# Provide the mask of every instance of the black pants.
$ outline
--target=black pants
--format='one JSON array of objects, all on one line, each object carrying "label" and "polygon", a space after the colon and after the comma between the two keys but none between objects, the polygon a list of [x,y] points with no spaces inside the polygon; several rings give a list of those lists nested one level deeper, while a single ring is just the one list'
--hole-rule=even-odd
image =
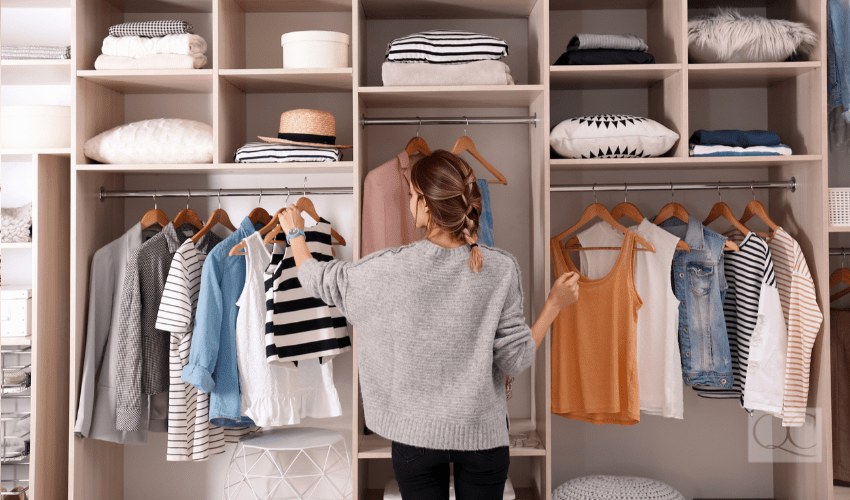
[{"label": "black pants", "polygon": [[449,500],[449,489],[450,463],[454,463],[454,484],[456,500],[502,500],[510,461],[508,447],[504,446],[486,450],[472,451],[433,450],[392,442],[392,464],[403,500]]}]

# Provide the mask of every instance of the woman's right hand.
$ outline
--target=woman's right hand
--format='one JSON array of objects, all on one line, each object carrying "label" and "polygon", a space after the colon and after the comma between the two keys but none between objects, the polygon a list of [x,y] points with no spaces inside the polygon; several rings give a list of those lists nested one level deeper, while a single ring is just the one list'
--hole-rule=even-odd
[{"label": "woman's right hand", "polygon": [[578,284],[579,274],[574,272],[566,272],[559,277],[554,283],[548,297],[547,302],[549,303],[559,311],[571,305],[577,301],[579,293],[579,289]]}]

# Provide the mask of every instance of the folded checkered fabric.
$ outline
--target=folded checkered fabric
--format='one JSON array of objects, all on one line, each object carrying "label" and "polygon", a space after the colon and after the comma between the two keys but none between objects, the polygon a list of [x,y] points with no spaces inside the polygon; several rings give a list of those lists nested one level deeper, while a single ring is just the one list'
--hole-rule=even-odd
[{"label": "folded checkered fabric", "polygon": [[239,148],[234,155],[234,161],[238,163],[261,163],[314,162],[329,162],[340,161],[341,154],[339,149],[286,144],[281,144],[261,142],[250,142]]},{"label": "folded checkered fabric", "polygon": [[111,26],[109,29],[109,34],[114,37],[131,36],[136,36],[152,38],[155,37],[161,37],[170,34],[178,34],[193,33],[193,27],[190,23],[180,20],[161,20],[159,21],[132,22]]},{"label": "folded checkered fabric", "polygon": [[26,45],[17,45],[13,46],[4,46],[0,47],[0,59],[22,60],[33,59],[70,59],[70,46],[48,46]]}]

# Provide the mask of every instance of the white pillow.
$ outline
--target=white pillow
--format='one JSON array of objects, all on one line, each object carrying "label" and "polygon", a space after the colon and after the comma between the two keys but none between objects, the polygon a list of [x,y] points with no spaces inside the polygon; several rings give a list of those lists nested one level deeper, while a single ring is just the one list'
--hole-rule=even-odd
[{"label": "white pillow", "polygon": [[691,19],[688,23],[688,58],[695,63],[730,63],[781,62],[797,52],[809,54],[817,44],[817,35],[804,24],[780,19],[768,19],[757,15],[745,16],[734,9],[724,8],[717,8],[713,13]]},{"label": "white pillow", "polygon": [[669,151],[679,138],[677,133],[650,119],[628,115],[597,115],[572,118],[564,121],[555,126],[550,135],[550,145],[559,154],[568,158],[633,158],[659,156]]},{"label": "white pillow", "polygon": [[15,208],[4,208],[0,209],[0,241],[7,243],[19,243],[32,241],[30,234],[30,228],[32,225],[32,204],[30,204]]},{"label": "white pillow", "polygon": [[85,156],[102,163],[121,164],[160,164],[211,163],[213,159],[213,130],[211,126],[197,121],[178,119],[154,119],[136,122],[117,127],[102,133],[86,141],[84,151]]}]

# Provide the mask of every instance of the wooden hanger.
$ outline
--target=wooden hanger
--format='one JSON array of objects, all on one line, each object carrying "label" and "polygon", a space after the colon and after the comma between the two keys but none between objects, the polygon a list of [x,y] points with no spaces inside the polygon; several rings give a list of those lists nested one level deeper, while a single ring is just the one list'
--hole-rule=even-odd
[{"label": "wooden hanger", "polygon": [[412,156],[417,153],[427,156],[431,154],[431,151],[424,139],[419,136],[419,130],[421,127],[421,119],[419,119],[420,123],[417,129],[416,136],[410,140],[405,148],[405,151],[408,156]]},{"label": "wooden hanger", "polygon": [[266,210],[261,207],[262,197],[262,189],[260,189],[260,195],[257,207],[250,212],[248,216],[252,224],[256,224],[258,223],[266,225],[273,219]]},{"label": "wooden hanger", "polygon": [[226,211],[221,208],[221,202],[220,198],[221,188],[219,194],[219,207],[212,213],[207,222],[192,238],[193,243],[197,244],[199,240],[215,226],[221,224],[232,232],[236,232],[236,227],[232,224]]},{"label": "wooden hanger", "polygon": [[[850,270],[843,267],[833,272],[830,276],[829,287],[831,289],[843,283],[850,286]],[[850,293],[850,287],[839,291],[830,296],[830,302],[833,302],[841,298]]]},{"label": "wooden hanger", "polygon": [[188,196],[187,199],[187,205],[186,209],[180,211],[174,219],[173,222],[175,229],[179,229],[183,224],[188,223],[197,228],[198,230],[202,229],[204,225],[196,212],[189,208],[189,200],[191,197],[191,192],[187,189]]},{"label": "wooden hanger", "polygon": [[[269,220],[264,227],[257,231],[261,236],[265,235],[277,226],[279,221],[278,216],[287,208],[285,206],[278,210]],[[229,256],[244,255],[246,254],[245,249],[247,245],[246,239],[244,239],[233,247],[228,254]],[[287,195],[287,201],[289,196]]]},{"label": "wooden hanger", "polygon": [[[623,217],[627,217],[639,225],[644,219],[644,217],[639,210],[634,204],[627,202],[627,198],[623,202],[615,206],[611,213],[613,219],[618,220]],[[677,244],[677,249],[678,249],[690,252],[690,248],[684,241],[680,239]],[[628,187],[626,184],[626,198],[628,191]]]},{"label": "wooden hanger", "polygon": [[142,231],[151,227],[155,224],[158,224],[163,229],[170,221],[167,215],[162,210],[158,209],[156,199],[156,190],[153,199],[154,201],[155,207],[144,214],[141,220]]},{"label": "wooden hanger", "polygon": [[[716,220],[721,217],[729,222],[739,231],[744,235],[749,234],[749,229],[736,219],[729,206],[724,202],[720,201],[713,206],[708,216],[703,222],[703,226],[707,226]],[[730,239],[727,239],[724,248],[725,250],[736,251],[740,251],[740,247],[735,242]]]},{"label": "wooden hanger", "polygon": [[[612,216],[605,206],[599,203],[594,203],[587,207],[578,223],[554,238],[559,241],[568,235],[574,232],[586,224],[594,218],[598,217],[609,224],[616,229],[625,234],[630,234],[630,230],[616,221]],[[641,236],[635,233],[636,242],[645,248],[637,248],[637,250],[646,250],[654,253],[656,250],[652,244]],[[593,250],[598,249],[607,249],[618,250],[618,248],[597,248],[593,247],[589,248],[574,247],[566,246],[567,251]]]},{"label": "wooden hanger", "polygon": [[743,225],[754,216],[759,217],[774,232],[779,229],[779,226],[770,219],[765,208],[762,203],[756,200],[754,194],[753,186],[751,183],[751,191],[753,191],[753,200],[747,204],[745,211],[740,221]]},{"label": "wooden hanger", "polygon": [[[508,185],[506,178],[479,153],[472,139],[466,135],[466,128],[462,137],[457,140],[451,152],[455,155],[460,155],[462,152],[467,151],[492,174],[499,180],[495,181],[489,179],[488,183],[499,183],[504,185]],[[467,127],[468,125],[468,117],[467,119]]]},{"label": "wooden hanger", "polygon": [[[305,212],[313,219],[318,222],[321,218],[318,214],[311,200],[306,197],[302,197],[296,202],[295,206],[300,212]],[[275,242],[280,243],[285,243],[285,241],[275,240],[273,239],[283,230],[282,221],[282,214],[279,212],[276,216],[276,220],[282,223],[277,225],[266,235],[264,242],[266,244]],[[346,241],[335,229],[331,228],[331,236],[338,241],[339,245],[344,246],[346,245]]]}]

